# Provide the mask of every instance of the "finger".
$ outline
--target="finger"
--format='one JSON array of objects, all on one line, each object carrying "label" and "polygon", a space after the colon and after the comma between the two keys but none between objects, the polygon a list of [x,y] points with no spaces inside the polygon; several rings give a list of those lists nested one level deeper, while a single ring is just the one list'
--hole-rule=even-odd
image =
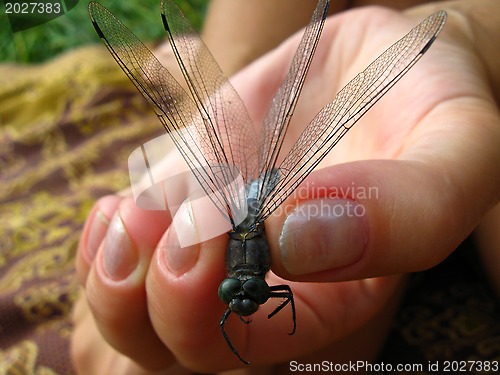
[{"label": "finger", "polygon": [[101,366],[101,371],[107,361],[105,358],[104,349],[105,344],[96,329],[83,292],[83,290],[78,300],[75,304],[73,312],[73,323],[74,327],[72,333],[71,340],[71,353],[72,361],[78,373],[83,375],[92,373],[97,365]]},{"label": "finger", "polygon": [[175,227],[171,226],[163,237],[153,258],[146,282],[150,317],[156,332],[170,349],[181,364],[195,371],[209,371],[220,368],[223,364],[221,356],[216,351],[222,347],[220,340],[219,321],[226,307],[217,297],[217,289],[219,284],[224,278],[224,262],[225,244],[228,238],[225,234],[214,239],[184,247],[180,246]]},{"label": "finger", "polygon": [[121,200],[119,196],[109,195],[99,199],[95,204],[85,224],[80,240],[77,252],[76,263],[77,274],[81,285],[85,285],[88,274],[101,243],[108,229],[109,224]]},{"label": "finger", "polygon": [[116,351],[106,342],[97,328],[94,320],[87,303],[84,293],[83,292],[76,303],[73,316],[73,321],[74,327],[71,338],[71,353],[72,361],[79,375],[109,374],[114,373],[126,375],[147,375],[174,374],[178,375],[191,373],[176,364],[161,372],[151,372],[144,369],[127,357]]},{"label": "finger", "polygon": [[109,344],[119,352],[127,356],[149,370],[163,369],[173,362],[173,358],[154,332],[149,319],[144,284],[152,255],[157,243],[168,226],[170,219],[164,211],[147,211],[137,207],[132,198],[125,198],[121,203],[109,226],[108,231],[87,280],[86,291],[89,304],[100,332]]},{"label": "finger", "polygon": [[314,188],[304,194],[306,198],[290,209],[288,215],[283,211],[276,217],[269,220],[268,233],[272,246],[273,270],[285,278],[305,281],[330,281],[349,280],[417,271],[432,267],[448,256],[473,229],[487,206],[495,200],[493,191],[465,198],[462,191],[465,181],[451,178],[450,174],[438,173],[425,164],[411,161],[364,161],[345,164],[325,169],[311,176],[309,182]]},{"label": "finger", "polygon": [[112,369],[116,371],[123,370],[117,361],[118,357],[111,347],[104,340],[97,329],[91,313],[88,307],[84,292],[82,291],[79,298],[74,307],[73,314],[73,329],[71,339],[71,353],[72,361],[79,375],[87,375],[99,373],[106,373]]}]

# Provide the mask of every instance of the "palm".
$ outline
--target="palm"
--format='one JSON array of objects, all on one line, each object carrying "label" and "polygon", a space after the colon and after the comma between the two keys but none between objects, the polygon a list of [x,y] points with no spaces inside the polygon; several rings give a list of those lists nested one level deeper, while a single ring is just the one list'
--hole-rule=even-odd
[{"label": "palm", "polygon": [[[447,51],[446,35],[439,38],[428,53],[374,108],[370,110],[328,156],[325,165],[331,165],[356,160],[382,158],[393,159],[399,157],[403,151],[411,151],[412,146],[420,136],[436,130],[436,124],[427,120],[430,111],[449,98],[472,95],[475,87],[464,85],[464,66],[467,62],[461,57]],[[308,75],[287,139],[292,144],[303,128],[323,106],[333,100],[334,96],[344,85],[401,36],[418,22],[414,19],[401,18],[401,14],[384,9],[366,9],[347,13],[327,21],[316,55]],[[414,134],[418,129],[419,135]]]}]

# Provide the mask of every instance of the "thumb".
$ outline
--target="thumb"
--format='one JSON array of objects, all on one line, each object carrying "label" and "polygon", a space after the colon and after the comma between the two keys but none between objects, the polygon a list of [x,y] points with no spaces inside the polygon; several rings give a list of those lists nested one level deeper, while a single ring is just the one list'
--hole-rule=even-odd
[{"label": "thumb", "polygon": [[[425,163],[409,161],[376,160],[354,162],[326,168],[312,174],[283,205],[277,214],[270,218],[266,227],[272,248],[273,271],[284,278],[302,281],[339,281],[418,271],[434,266],[448,256],[471,231],[480,219],[481,213],[474,201],[463,199],[460,191],[445,176],[435,173]],[[476,205],[476,210],[468,210],[472,205]]]}]

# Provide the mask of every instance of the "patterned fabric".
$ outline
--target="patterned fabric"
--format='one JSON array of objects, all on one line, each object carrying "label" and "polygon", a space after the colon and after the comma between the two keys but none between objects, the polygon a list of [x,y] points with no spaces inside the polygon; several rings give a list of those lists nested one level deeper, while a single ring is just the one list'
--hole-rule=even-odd
[{"label": "patterned fabric", "polygon": [[[115,192],[128,186],[127,159],[131,151],[145,141],[163,133],[155,115],[103,47],[89,47],[68,54],[42,66],[0,66],[0,374],[73,374],[69,353],[69,337],[71,333],[70,312],[78,290],[74,267],[74,255],[83,223],[95,200],[102,195]],[[425,363],[437,360],[500,359],[500,311],[498,302],[481,275],[457,254],[431,271],[419,275],[420,282],[410,287],[381,358],[388,363]]]},{"label": "patterned fabric", "polygon": [[74,256],[83,223],[95,200],[103,195],[115,192],[128,186],[127,159],[131,151],[145,141],[163,132],[157,118],[103,47],[90,47],[62,56],[51,62],[40,66],[28,66],[0,65],[0,374],[72,374],[69,357],[70,313],[77,294],[77,284],[74,267]]}]

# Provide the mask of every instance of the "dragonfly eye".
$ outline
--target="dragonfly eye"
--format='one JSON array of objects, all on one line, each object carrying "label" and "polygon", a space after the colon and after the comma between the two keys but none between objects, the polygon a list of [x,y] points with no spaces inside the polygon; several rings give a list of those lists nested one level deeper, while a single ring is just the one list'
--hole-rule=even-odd
[{"label": "dragonfly eye", "polygon": [[229,308],[235,313],[241,316],[248,316],[254,313],[258,310],[259,306],[259,304],[252,300],[247,298],[243,299],[235,298],[229,304]]},{"label": "dragonfly eye", "polygon": [[241,291],[242,287],[241,281],[235,278],[225,278],[219,286],[218,291],[219,298],[226,304],[229,304],[234,298],[237,293]]},{"label": "dragonfly eye", "polygon": [[268,299],[270,294],[270,290],[268,284],[263,279],[259,278],[252,278],[243,283],[243,289],[250,298],[258,304],[264,304]]}]

